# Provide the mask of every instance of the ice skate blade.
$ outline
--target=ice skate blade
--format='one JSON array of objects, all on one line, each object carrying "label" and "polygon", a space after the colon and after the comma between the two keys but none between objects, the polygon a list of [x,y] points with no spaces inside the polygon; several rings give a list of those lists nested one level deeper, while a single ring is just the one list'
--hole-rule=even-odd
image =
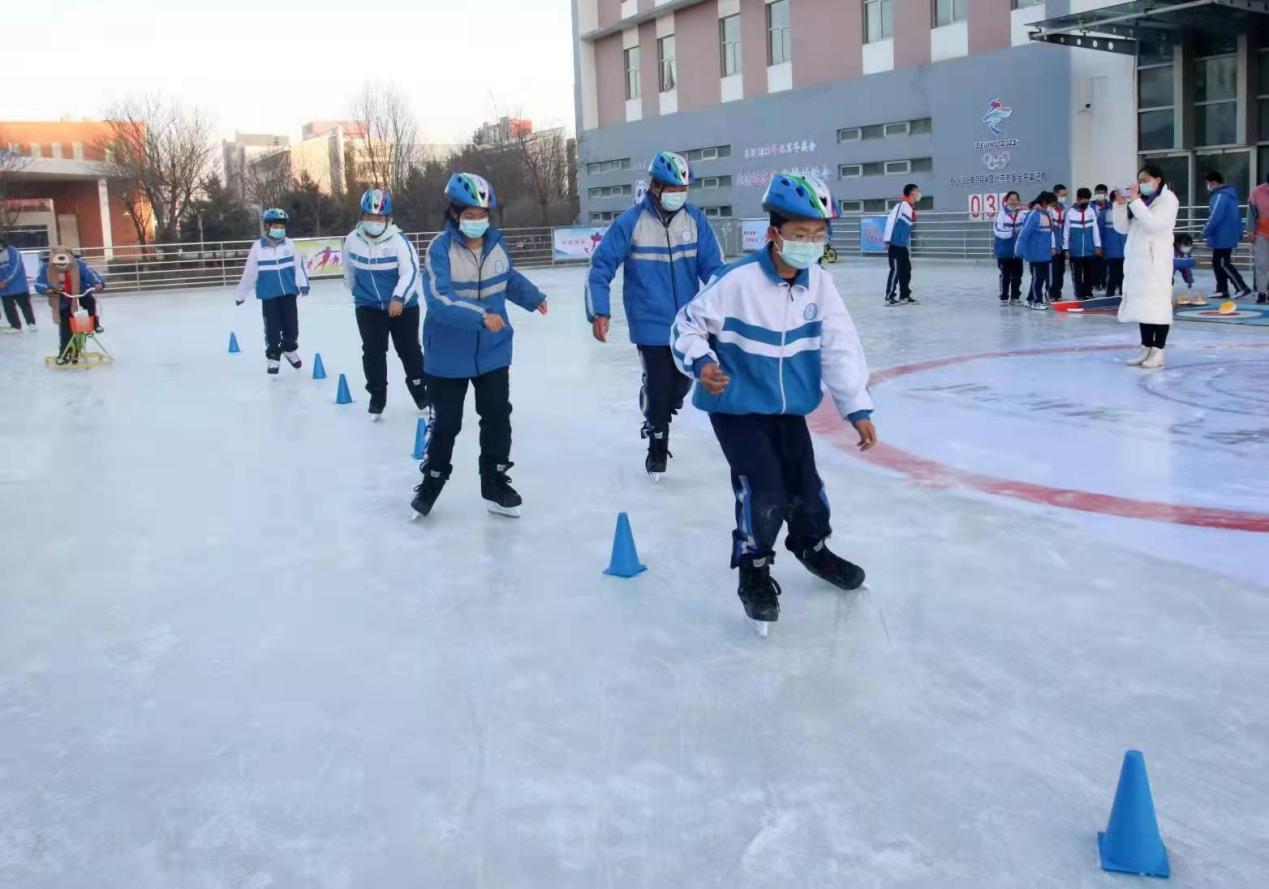
[{"label": "ice skate blade", "polygon": [[379,423],[382,419],[382,414],[370,414],[370,421],[373,423]]},{"label": "ice skate blade", "polygon": [[654,484],[659,485],[663,481],[664,473],[648,472],[647,475],[650,481]]},{"label": "ice skate blade", "polygon": [[747,618],[752,628],[757,635],[762,638],[767,638],[770,630],[771,622],[763,621]]},{"label": "ice skate blade", "polygon": [[492,501],[485,500],[489,512],[496,515],[511,518],[521,518],[520,507],[504,507]]}]

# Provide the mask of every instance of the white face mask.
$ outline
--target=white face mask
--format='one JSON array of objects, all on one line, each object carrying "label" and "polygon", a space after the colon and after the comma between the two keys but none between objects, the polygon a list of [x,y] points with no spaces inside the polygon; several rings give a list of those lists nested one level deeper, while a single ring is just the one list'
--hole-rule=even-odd
[{"label": "white face mask", "polygon": [[1147,197],[1152,196],[1157,192],[1158,188],[1156,184],[1152,182],[1144,182],[1139,184],[1139,190],[1142,195]]},{"label": "white face mask", "polygon": [[359,227],[364,235],[371,238],[376,238],[382,235],[386,229],[386,222],[363,221],[359,223]]},{"label": "white face mask", "polygon": [[1093,198],[1097,201],[1105,201],[1107,198],[1107,194],[1104,192],[1097,192]]},{"label": "white face mask", "polygon": [[667,191],[662,191],[659,198],[662,208],[670,212],[676,212],[682,208],[686,203],[687,195],[686,191],[673,192]]},{"label": "white face mask", "polygon": [[268,235],[271,239],[278,240],[285,238],[286,230],[284,227],[272,227],[268,229]]},{"label": "white face mask", "polygon": [[1062,195],[1057,197],[1058,202],[1062,205],[1066,205],[1068,199],[1067,195]]},{"label": "white face mask", "polygon": [[792,241],[782,238],[778,250],[783,261],[793,268],[801,270],[807,269],[817,261],[824,253],[824,241]]}]

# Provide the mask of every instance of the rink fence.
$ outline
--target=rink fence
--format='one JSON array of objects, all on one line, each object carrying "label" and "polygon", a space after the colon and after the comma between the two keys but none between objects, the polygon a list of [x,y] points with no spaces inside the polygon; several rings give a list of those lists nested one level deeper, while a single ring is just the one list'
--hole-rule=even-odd
[{"label": "rink fence", "polygon": [[[235,286],[239,281],[252,240],[156,244],[90,248],[79,251],[85,260],[104,276],[111,292],[159,291],[168,289]],[[992,220],[958,212],[919,211],[912,243],[913,259],[993,261]],[[584,253],[563,258],[557,247],[557,234],[582,231],[588,227],[548,228],[506,228],[502,231],[515,262],[522,268],[576,266],[587,261]],[[841,261],[854,260],[884,261],[884,254],[863,252],[862,246],[867,239],[875,250],[877,213],[851,213],[833,221],[831,242]],[[315,278],[340,276],[338,261],[340,235],[296,239]],[[744,219],[710,220],[726,256],[735,257],[745,252]],[[1198,236],[1208,213],[1207,207],[1182,207],[1176,230],[1195,235],[1195,254],[1201,265],[1207,265],[1211,257]],[[405,234],[421,255],[437,232],[412,232]],[[1236,264],[1251,268],[1250,246],[1245,240],[1235,253]],[[761,225],[750,219],[750,244],[760,237]]]}]

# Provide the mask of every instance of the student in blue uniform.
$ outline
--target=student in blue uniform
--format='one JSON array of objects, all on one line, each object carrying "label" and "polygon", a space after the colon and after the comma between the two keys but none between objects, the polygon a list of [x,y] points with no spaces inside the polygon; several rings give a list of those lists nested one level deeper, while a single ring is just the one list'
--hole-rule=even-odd
[{"label": "student in blue uniform", "polygon": [[1122,296],[1123,291],[1124,268],[1126,236],[1118,232],[1114,227],[1112,219],[1113,209],[1112,201],[1099,213],[1099,231],[1102,243],[1103,255],[1106,269],[1105,288],[1105,296]]},{"label": "student in blue uniform", "polygon": [[360,202],[361,218],[353,232],[346,236],[342,250],[342,264],[345,284],[353,294],[357,324],[362,343],[362,359],[371,418],[375,420],[381,416],[387,400],[387,351],[390,338],[405,372],[405,384],[418,409],[424,411],[428,405],[420,339],[420,316],[419,295],[422,289],[420,264],[414,247],[392,221],[393,204],[391,194],[385,189],[373,188],[364,192]]},{"label": "student in blue uniform", "polygon": [[36,319],[30,300],[29,286],[21,254],[0,235],[0,298],[3,302],[4,313],[12,332],[21,332],[23,325],[21,319],[25,319],[27,329],[32,332],[36,331]]},{"label": "student in blue uniform", "polygon": [[252,293],[260,303],[264,322],[266,346],[267,372],[275,376],[279,371],[281,357],[285,356],[289,364],[297,370],[303,365],[298,353],[298,323],[297,296],[309,294],[309,280],[301,258],[296,254],[294,242],[285,235],[289,215],[281,208],[270,208],[263,213],[264,235],[252,244],[238,287],[235,303],[240,306]]},{"label": "student in blue uniform", "polygon": [[1107,266],[1104,253],[1106,245],[1105,231],[1107,226],[1104,214],[1111,205],[1108,196],[1108,187],[1104,184],[1097,184],[1093,190],[1093,198],[1090,204],[1097,214],[1099,235],[1103,244],[1103,253],[1096,256],[1093,263],[1094,273],[1093,286],[1095,290],[1105,291],[1107,282]]},{"label": "student in blue uniform", "polygon": [[1071,268],[1074,294],[1077,300],[1085,300],[1092,297],[1095,278],[1095,261],[1103,253],[1097,211],[1090,206],[1092,192],[1084,186],[1077,190],[1076,205],[1065,214],[1064,240]]},{"label": "student in blue uniform", "polygon": [[1028,309],[1046,310],[1050,268],[1056,251],[1050,211],[1055,202],[1052,192],[1042,191],[1030,205],[1017,239],[1016,255],[1030,265],[1031,283],[1026,302]]},{"label": "student in blue uniform", "polygon": [[830,274],[817,265],[828,236],[828,221],[836,215],[834,200],[822,181],[783,172],[772,179],[761,205],[770,215],[767,246],[724,268],[705,290],[678,313],[673,326],[671,343],[679,370],[698,381],[693,398],[695,406],[707,412],[731,472],[736,521],[730,563],[741,572],[738,592],[749,619],[764,623],[778,619],[780,587],[770,575],[777,535],[787,522],[786,548],[813,574],[845,590],[857,589],[864,581],[864,570],[834,554],[826,545],[831,532],[829,502],[817,470],[806,415],[817,409],[827,388],[840,415],[857,429],[861,450],[876,444],[866,361],[855,327]]},{"label": "student in blue uniform", "polygon": [[1060,301],[1063,297],[1066,263],[1065,222],[1068,193],[1066,186],[1058,183],[1051,193],[1052,199],[1049,207],[1055,250],[1049,270],[1049,280],[1048,301]]},{"label": "student in blue uniform", "polygon": [[889,271],[886,288],[886,304],[890,306],[918,304],[911,292],[911,277],[912,269],[910,251],[912,233],[916,223],[916,206],[921,197],[918,186],[912,182],[904,186],[902,199],[893,207],[888,215],[883,237],[889,260]]},{"label": "student in blue uniform", "polygon": [[690,385],[676,371],[667,341],[669,328],[678,310],[689,302],[724,263],[716,236],[702,210],[687,201],[692,176],[687,160],[681,155],[665,151],[655,154],[649,166],[650,186],[643,200],[617,217],[592,255],[585,293],[586,316],[596,340],[606,343],[611,313],[610,288],[618,266],[624,266],[623,299],[631,341],[637,348],[643,370],[640,404],[644,417],[641,433],[649,441],[644,470],[657,479],[668,469],[670,423],[687,393]]},{"label": "student in blue uniform", "polygon": [[1016,242],[1023,223],[1019,192],[1011,191],[1005,195],[1002,208],[996,218],[993,228],[994,250],[999,271],[999,301],[1002,306],[1017,305],[1020,301],[1024,262],[1016,253]]},{"label": "student in blue uniform", "polygon": [[105,283],[99,274],[80,257],[74,255],[68,247],[60,245],[51,248],[42,262],[35,284],[37,292],[47,294],[54,319],[59,325],[59,349],[57,363],[61,365],[78,361],[78,355],[66,349],[73,336],[70,321],[76,297],[80,306],[94,321],[94,329],[101,333],[95,295],[105,289]]},{"label": "student in blue uniform", "polygon": [[510,485],[511,414],[509,370],[512,359],[513,332],[508,319],[508,303],[546,315],[547,297],[515,268],[502,233],[490,226],[490,211],[497,205],[493,188],[482,176],[458,172],[451,177],[444,193],[450,202],[442,231],[433,239],[426,252],[423,282],[427,309],[423,332],[428,394],[433,412],[421,468],[423,477],[411,506],[421,515],[428,515],[450,476],[452,452],[461,427],[467,390],[472,387],[480,423],[480,471],[482,496],[490,512],[518,518],[522,498]]}]

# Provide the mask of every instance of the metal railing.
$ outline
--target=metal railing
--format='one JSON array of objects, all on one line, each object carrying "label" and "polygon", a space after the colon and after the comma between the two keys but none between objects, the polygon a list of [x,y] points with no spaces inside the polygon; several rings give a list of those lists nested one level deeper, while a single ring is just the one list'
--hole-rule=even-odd
[{"label": "metal railing", "polygon": [[[116,246],[112,248],[86,248],[77,252],[106,279],[109,291],[119,292],[235,286],[241,275],[253,240]],[[981,261],[994,261],[993,220],[958,212],[919,210],[911,247],[915,258]],[[505,228],[502,233],[516,263],[525,269],[578,264],[576,259],[556,260],[553,227]],[[861,251],[863,220],[884,214],[853,212],[833,221],[832,242],[841,259],[885,255]],[[1202,263],[1210,259],[1210,252],[1203,246],[1200,234],[1209,212],[1206,206],[1182,206],[1175,231],[1192,233],[1195,239],[1195,255]],[[725,255],[733,258],[744,253],[743,219],[710,220]],[[404,234],[421,256],[438,232],[412,232]],[[328,249],[338,252],[342,234],[315,238],[297,238],[301,242],[323,241]],[[1235,252],[1235,262],[1246,267],[1251,265],[1250,244],[1244,241]],[[1245,219],[1245,206],[1239,209]]]}]

